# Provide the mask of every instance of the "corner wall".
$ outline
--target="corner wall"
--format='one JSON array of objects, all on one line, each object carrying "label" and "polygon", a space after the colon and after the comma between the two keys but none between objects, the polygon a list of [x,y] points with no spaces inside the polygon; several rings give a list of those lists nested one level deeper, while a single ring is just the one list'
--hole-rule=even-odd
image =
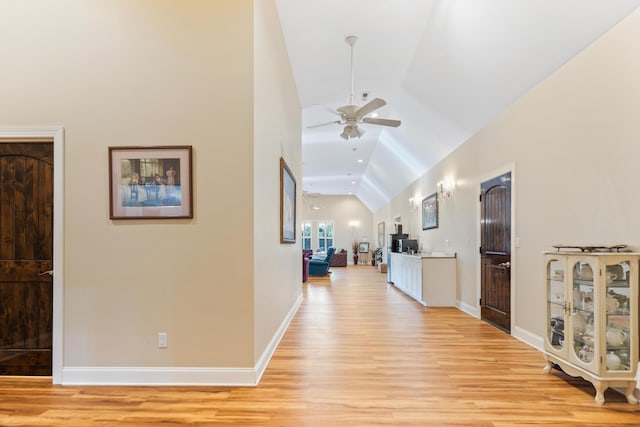
[{"label": "corner wall", "polygon": [[[511,329],[535,345],[540,345],[545,328],[542,251],[551,249],[552,244],[609,244],[626,243],[637,249],[640,245],[640,224],[637,220],[640,204],[635,183],[640,182],[640,78],[640,11],[636,11],[508,109],[504,113],[374,214],[374,223],[400,215],[409,222],[409,233],[418,238],[424,250],[453,251],[458,253],[458,301],[470,311],[478,310],[479,268],[479,187],[481,182],[515,166],[515,236],[520,240],[520,247],[511,249],[515,289],[515,322]],[[416,195],[423,197],[436,191],[436,183],[448,177],[455,179],[456,185],[451,198],[440,205],[439,229],[421,231],[419,211],[409,209],[408,199]]]},{"label": "corner wall", "polygon": [[[273,295],[260,313],[254,313],[255,245],[268,248],[262,252],[281,250],[277,242],[264,245],[263,237],[255,233],[254,216],[260,228],[275,228],[278,224],[260,220],[263,210],[254,206],[254,177],[269,160],[254,161],[254,45],[254,0],[94,0],[90,5],[74,0],[0,2],[0,50],[5,65],[0,82],[0,126],[56,124],[65,128],[64,324],[63,383],[176,384],[248,384],[255,380],[256,353],[296,301],[295,282],[285,282],[286,294]],[[108,147],[128,145],[193,145],[194,215],[193,220],[109,220]],[[286,135],[297,132],[295,107],[282,112]],[[276,270],[290,270],[293,254],[279,254],[271,265]],[[269,329],[261,332],[256,344],[255,316],[270,317]],[[299,173],[298,141],[291,139],[285,144]],[[168,332],[168,349],[157,348],[157,333]],[[260,187],[266,198],[277,199],[277,191]]]},{"label": "corner wall", "polygon": [[[253,257],[254,261],[254,316],[255,344],[254,357],[258,363],[258,370],[263,369],[302,300],[302,265],[300,236],[302,176],[301,159],[301,110],[274,0],[254,0],[254,32],[255,60],[254,69],[254,191],[253,195],[255,208]],[[296,244],[280,244],[280,157],[284,158],[297,181]]]}]

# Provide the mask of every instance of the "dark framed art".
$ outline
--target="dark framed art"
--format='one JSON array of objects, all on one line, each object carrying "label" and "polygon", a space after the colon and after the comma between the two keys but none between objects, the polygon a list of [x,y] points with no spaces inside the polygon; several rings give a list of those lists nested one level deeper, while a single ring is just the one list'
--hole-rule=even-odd
[{"label": "dark framed art", "polygon": [[436,228],[438,227],[438,207],[437,192],[431,195],[426,197],[422,200],[422,229],[424,230]]},{"label": "dark framed art", "polygon": [[192,155],[192,146],[125,146],[117,147],[109,147],[109,177],[110,219],[142,219],[193,218]]},{"label": "dark framed art", "polygon": [[359,245],[358,252],[361,253],[369,253],[369,242],[360,242]]},{"label": "dark framed art", "polygon": [[282,156],[280,159],[280,243],[296,243],[296,181],[291,171]]}]

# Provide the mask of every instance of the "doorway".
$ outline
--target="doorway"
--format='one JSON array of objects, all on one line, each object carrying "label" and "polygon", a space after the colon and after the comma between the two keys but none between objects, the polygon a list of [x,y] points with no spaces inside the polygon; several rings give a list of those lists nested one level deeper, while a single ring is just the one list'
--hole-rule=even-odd
[{"label": "doorway", "polygon": [[512,176],[509,172],[481,183],[480,209],[481,213],[480,224],[481,288],[480,309],[481,319],[509,333],[511,332],[511,190]]},{"label": "doorway", "polygon": [[0,375],[51,375],[53,296],[52,280],[53,258],[53,142],[31,142],[5,141],[0,144],[0,243]]},{"label": "doorway", "polygon": [[62,287],[63,263],[63,128],[59,126],[42,127],[0,127],[0,238],[0,335],[0,372],[4,375],[50,375],[54,384],[62,383],[62,323],[63,291]]}]

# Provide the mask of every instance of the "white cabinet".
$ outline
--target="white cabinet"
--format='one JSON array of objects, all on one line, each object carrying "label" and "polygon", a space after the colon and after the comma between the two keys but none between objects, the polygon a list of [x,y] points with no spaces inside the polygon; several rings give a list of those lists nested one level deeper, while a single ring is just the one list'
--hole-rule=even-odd
[{"label": "white cabinet", "polygon": [[638,363],[638,264],[640,253],[627,253],[547,252],[544,257],[546,300],[546,331],[544,343],[546,365],[545,370],[550,373],[552,362],[570,375],[579,376],[592,383],[597,391],[595,399],[598,404],[604,404],[604,391],[610,387],[624,388],[628,403],[638,403],[633,394],[635,388]]},{"label": "white cabinet", "polygon": [[436,255],[426,254],[410,255],[398,253],[391,253],[390,279],[395,286],[425,306],[455,306],[456,298],[456,259],[455,254],[442,254]]}]

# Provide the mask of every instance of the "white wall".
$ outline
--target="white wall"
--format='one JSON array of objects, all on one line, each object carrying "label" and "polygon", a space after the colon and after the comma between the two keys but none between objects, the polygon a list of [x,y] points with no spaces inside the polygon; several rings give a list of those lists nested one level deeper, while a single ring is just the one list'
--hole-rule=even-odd
[{"label": "white wall", "polygon": [[302,266],[300,238],[293,244],[280,244],[280,207],[279,203],[280,181],[280,157],[284,158],[297,181],[297,214],[296,223],[300,225],[302,180],[301,165],[301,110],[274,1],[270,0],[259,0],[254,2],[254,43],[255,53],[254,76],[254,133],[255,137],[254,152],[254,201],[255,205],[254,228],[254,297],[255,359],[259,360],[294,305],[301,300]]},{"label": "white wall", "polygon": [[[352,241],[363,241],[376,242],[377,236],[373,234],[372,223],[372,212],[355,196],[339,196],[309,196],[303,198],[303,207],[302,222],[317,221],[333,221],[335,229],[334,247],[337,249],[345,249],[349,252],[348,263],[353,265]],[[356,227],[351,227],[350,223],[356,221],[360,224]],[[316,210],[310,208],[313,204],[317,205],[320,209]],[[313,250],[318,249],[314,245]]]},{"label": "white wall", "polygon": [[[458,253],[458,301],[472,311],[478,309],[478,272],[479,186],[482,181],[514,167],[515,233],[522,245],[513,249],[512,260],[515,289],[515,332],[540,337],[544,332],[544,297],[542,253],[554,244],[629,244],[636,248],[640,247],[640,198],[636,197],[640,173],[640,77],[640,12],[636,11],[512,106],[492,123],[474,136],[374,215],[374,222],[389,220],[398,214],[411,219],[410,233],[416,233],[424,249],[454,251]],[[452,197],[440,206],[440,227],[434,230],[418,230],[419,212],[409,210],[408,199],[416,194],[423,196],[435,192],[437,182],[451,176],[457,182]]]}]

